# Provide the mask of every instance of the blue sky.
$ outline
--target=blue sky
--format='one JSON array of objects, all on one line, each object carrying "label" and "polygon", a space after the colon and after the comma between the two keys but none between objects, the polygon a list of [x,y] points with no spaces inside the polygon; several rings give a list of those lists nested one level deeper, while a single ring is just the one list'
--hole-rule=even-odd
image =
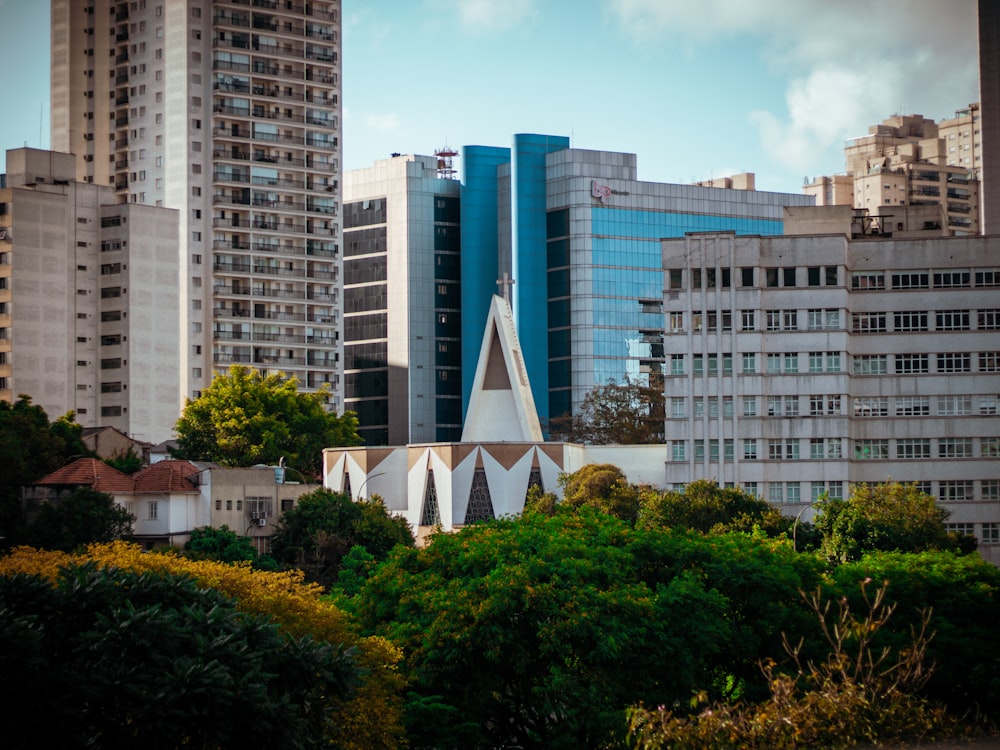
[{"label": "blue sky", "polygon": [[[975,0],[604,0],[343,0],[343,164],[346,169],[365,167],[393,152],[429,154],[443,145],[509,145],[516,131],[569,135],[575,147],[637,153],[640,180],[686,182],[743,171],[756,172],[759,189],[799,192],[804,177],[843,171],[843,143],[892,113],[919,113],[937,120],[978,99]],[[48,145],[48,3],[44,0],[0,0],[0,68],[8,74],[3,113],[0,117],[0,148]]]}]

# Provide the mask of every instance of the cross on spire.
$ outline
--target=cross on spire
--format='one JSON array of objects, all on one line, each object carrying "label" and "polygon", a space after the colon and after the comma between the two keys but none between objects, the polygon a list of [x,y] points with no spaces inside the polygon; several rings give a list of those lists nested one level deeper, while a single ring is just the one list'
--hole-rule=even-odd
[{"label": "cross on spire", "polygon": [[505,301],[510,306],[510,288],[514,285],[515,281],[509,275],[506,271],[502,275],[502,277],[496,281],[497,284]]}]

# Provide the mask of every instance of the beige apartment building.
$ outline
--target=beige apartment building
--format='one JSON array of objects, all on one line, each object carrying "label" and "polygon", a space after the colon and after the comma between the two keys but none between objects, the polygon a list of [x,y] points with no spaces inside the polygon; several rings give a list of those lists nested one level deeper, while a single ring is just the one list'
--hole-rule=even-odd
[{"label": "beige apartment building", "polygon": [[170,207],[179,211],[178,278],[173,292],[180,297],[180,396],[196,396],[214,374],[236,364],[294,375],[309,390],[330,384],[333,408],[341,408],[340,196],[340,0],[295,1],[249,0],[52,0],[52,145],[78,156],[77,179],[110,187],[121,204]]},{"label": "beige apartment building", "polygon": [[[741,486],[807,520],[822,493],[845,497],[851,484],[889,481],[916,482],[951,511],[952,528],[978,536],[986,559],[1000,561],[1000,290],[996,237],[939,237],[936,232],[869,235],[855,233],[850,214],[837,232],[829,220],[821,229],[810,228],[810,209],[797,209],[799,217],[786,217],[786,237],[737,236],[731,233],[695,233],[661,242],[668,287],[664,300],[667,407],[665,485],[678,487],[702,477]],[[811,209],[819,218],[829,209]]]},{"label": "beige apartment building", "polygon": [[177,211],[152,206],[118,203],[111,188],[77,181],[74,155],[31,149],[7,151],[8,172],[0,192],[0,400],[13,401],[24,392],[45,409],[51,420],[71,410],[84,427],[111,426],[139,440],[157,442],[170,435],[181,405],[177,389],[180,340],[178,298]]},{"label": "beige apartment building", "polygon": [[978,234],[980,230],[979,153],[978,105],[970,105],[967,109],[957,112],[955,117],[938,123],[921,115],[895,115],[870,128],[867,135],[849,140],[845,146],[846,171],[842,174],[817,177],[805,184],[802,191],[815,197],[817,205],[849,205],[876,213],[880,207],[934,206],[939,208],[938,223],[952,235]]}]

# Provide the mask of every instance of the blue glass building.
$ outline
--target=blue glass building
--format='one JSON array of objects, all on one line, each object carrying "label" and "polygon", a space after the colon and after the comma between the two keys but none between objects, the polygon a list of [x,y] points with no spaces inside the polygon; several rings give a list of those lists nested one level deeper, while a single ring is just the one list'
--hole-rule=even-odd
[{"label": "blue glass building", "polygon": [[[781,235],[783,207],[813,205],[812,196],[638,181],[635,154],[572,149],[566,137],[518,133],[510,149],[475,146],[463,148],[462,236],[463,341],[476,342],[481,335],[491,294],[500,292],[497,282],[506,271],[514,281],[510,299],[538,414],[543,419],[571,412],[593,386],[629,378],[642,380],[662,370],[664,268],[660,240],[700,231],[733,231],[738,234]],[[479,348],[471,344],[463,347],[463,393],[466,407]]]}]

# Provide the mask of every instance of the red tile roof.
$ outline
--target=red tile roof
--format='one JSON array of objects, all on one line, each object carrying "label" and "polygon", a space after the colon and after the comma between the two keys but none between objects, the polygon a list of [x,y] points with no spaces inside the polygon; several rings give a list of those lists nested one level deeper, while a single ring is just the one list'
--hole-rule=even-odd
[{"label": "red tile roof", "polygon": [[89,486],[96,490],[108,493],[132,491],[134,485],[133,478],[97,459],[89,458],[81,458],[61,468],[37,481],[34,485],[49,486]]},{"label": "red tile roof", "polygon": [[188,461],[172,460],[158,462],[130,476],[125,474],[97,459],[82,457],[35,482],[35,486],[89,486],[99,491],[111,494],[118,493],[144,492],[151,493],[198,492],[198,486],[191,476],[200,470]]},{"label": "red tile roof", "polygon": [[200,470],[189,462],[182,460],[165,460],[153,464],[133,475],[135,492],[165,493],[174,492],[198,492],[198,486],[191,476]]}]

